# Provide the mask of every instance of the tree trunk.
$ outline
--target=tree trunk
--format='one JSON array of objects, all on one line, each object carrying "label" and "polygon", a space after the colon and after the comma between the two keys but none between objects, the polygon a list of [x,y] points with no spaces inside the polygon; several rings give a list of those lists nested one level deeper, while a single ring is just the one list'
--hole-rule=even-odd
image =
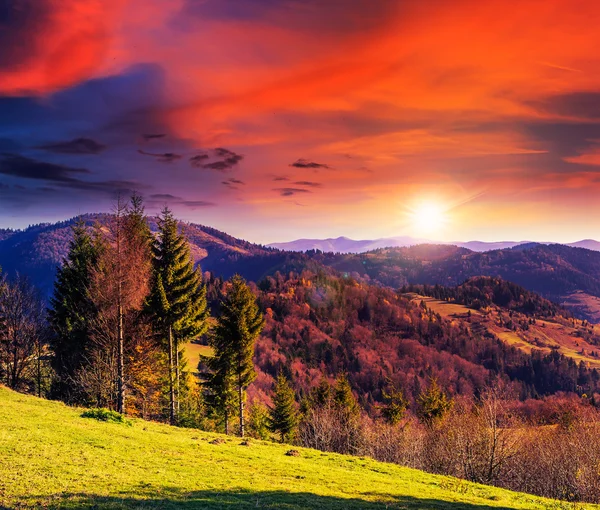
[{"label": "tree trunk", "polygon": [[239,382],[238,385],[239,407],[239,433],[240,437],[244,437],[244,409],[243,390],[241,382]]},{"label": "tree trunk", "polygon": [[174,335],[175,364],[176,384],[176,415],[178,416],[180,412],[180,376],[179,357],[178,338]]},{"label": "tree trunk", "polygon": [[225,434],[228,435],[229,435],[229,415],[228,411],[225,411],[224,416],[224,420]]},{"label": "tree trunk", "polygon": [[37,379],[38,397],[41,398],[41,352],[42,350],[41,341],[38,335],[37,342],[37,374]]},{"label": "tree trunk", "polygon": [[[120,413],[124,413],[124,347],[123,324],[123,313],[122,306],[120,302],[120,296],[119,294],[118,315],[118,323],[117,327],[118,331],[118,367],[117,386],[118,392],[117,411]],[[119,288],[121,285],[119,282]]]},{"label": "tree trunk", "polygon": [[174,391],[173,368],[173,339],[172,328],[173,327],[169,326],[168,336],[169,344],[169,383],[170,405],[170,413],[169,420],[171,425],[175,425],[175,398]]}]

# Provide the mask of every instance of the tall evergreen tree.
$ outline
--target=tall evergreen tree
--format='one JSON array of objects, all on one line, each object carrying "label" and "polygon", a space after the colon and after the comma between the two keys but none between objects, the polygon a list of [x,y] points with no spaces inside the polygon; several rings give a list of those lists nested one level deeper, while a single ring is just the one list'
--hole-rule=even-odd
[{"label": "tall evergreen tree", "polygon": [[226,291],[225,298],[221,301],[220,315],[210,340],[214,353],[213,359],[207,361],[207,367],[210,373],[205,377],[207,391],[211,399],[221,404],[227,432],[230,413],[229,404],[234,388],[237,395],[237,403],[239,418],[239,435],[244,437],[244,410],[246,389],[256,376],[253,362],[255,342],[263,328],[264,318],[257,305],[255,296],[242,277],[238,275],[234,275]]},{"label": "tall evergreen tree", "polygon": [[221,313],[215,329],[215,337],[229,342],[228,355],[231,361],[233,376],[238,398],[239,430],[239,436],[244,437],[244,410],[246,389],[256,376],[253,360],[256,340],[260,334],[264,325],[264,318],[258,306],[254,295],[244,279],[239,275],[234,275],[231,281],[231,285],[221,307]]},{"label": "tall evergreen tree", "polygon": [[298,424],[298,413],[296,408],[294,392],[284,374],[279,374],[276,381],[273,397],[273,405],[269,410],[269,429],[275,433],[279,433],[282,443],[293,438]]},{"label": "tall evergreen tree", "polygon": [[175,394],[179,381],[179,347],[185,342],[198,337],[206,331],[208,315],[206,297],[206,290],[202,283],[200,268],[195,269],[188,243],[183,233],[179,232],[177,221],[169,209],[165,207],[158,220],[158,236],[153,245],[153,267],[152,288],[149,300],[149,309],[155,331],[165,342],[169,359],[169,417],[172,424],[176,423],[178,395]]},{"label": "tall evergreen tree", "polygon": [[403,391],[392,386],[389,392],[383,391],[383,396],[385,403],[381,409],[381,414],[385,421],[391,425],[397,425],[403,418],[409,404],[408,400],[404,397]]},{"label": "tall evergreen tree", "polygon": [[95,314],[95,308],[90,296],[91,272],[98,262],[99,250],[98,244],[90,235],[83,221],[79,220],[73,227],[73,238],[70,244],[68,254],[58,271],[54,287],[54,292],[50,302],[49,319],[53,332],[51,339],[51,347],[53,351],[53,367],[57,375],[57,381],[52,389],[55,395],[67,401],[77,400],[73,385],[73,378],[84,361],[85,353],[90,338],[89,321]]},{"label": "tall evergreen tree", "polygon": [[429,426],[432,426],[444,417],[448,411],[452,408],[453,402],[443,391],[439,386],[436,379],[432,379],[428,388],[420,394],[417,400],[417,415],[422,422]]},{"label": "tall evergreen tree", "polygon": [[236,405],[236,400],[233,368],[231,360],[229,340],[212,334],[209,338],[209,343],[213,350],[214,356],[201,356],[199,369],[200,377],[203,382],[203,388],[204,400],[211,414],[220,417],[223,423],[225,434],[229,434],[231,417],[235,415]]},{"label": "tall evergreen tree", "polygon": [[335,407],[349,416],[354,416],[356,415],[361,411],[354,396],[349,382],[345,374],[341,374],[337,378],[333,396]]}]

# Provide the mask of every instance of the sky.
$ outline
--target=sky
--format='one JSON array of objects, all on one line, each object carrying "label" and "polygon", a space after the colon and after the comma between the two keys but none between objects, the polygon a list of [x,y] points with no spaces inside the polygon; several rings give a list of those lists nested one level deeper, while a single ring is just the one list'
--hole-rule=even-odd
[{"label": "sky", "polygon": [[600,4],[595,0],[486,0],[0,0],[0,227],[20,228],[35,223],[56,221],[87,212],[108,211],[117,194],[141,193],[151,214],[168,205],[180,219],[212,226],[241,238],[263,243],[295,239],[346,236],[359,239],[408,235],[441,240],[528,240],[564,242],[600,237]]}]

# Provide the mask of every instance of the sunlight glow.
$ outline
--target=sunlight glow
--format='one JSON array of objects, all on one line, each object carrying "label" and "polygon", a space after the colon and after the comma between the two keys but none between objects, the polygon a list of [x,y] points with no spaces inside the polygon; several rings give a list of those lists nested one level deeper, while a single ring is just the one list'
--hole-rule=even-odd
[{"label": "sunlight glow", "polygon": [[422,202],[410,210],[410,216],[415,233],[426,234],[439,233],[448,222],[446,212],[440,205],[433,202]]}]

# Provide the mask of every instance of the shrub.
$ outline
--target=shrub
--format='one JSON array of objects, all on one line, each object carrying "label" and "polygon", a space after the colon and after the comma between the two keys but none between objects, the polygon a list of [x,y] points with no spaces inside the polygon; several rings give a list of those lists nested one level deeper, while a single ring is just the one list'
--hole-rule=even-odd
[{"label": "shrub", "polygon": [[100,421],[117,423],[121,423],[129,425],[133,425],[130,421],[125,419],[123,415],[115,411],[110,410],[105,408],[92,408],[85,411],[81,414],[81,417],[86,418],[91,418]]}]

